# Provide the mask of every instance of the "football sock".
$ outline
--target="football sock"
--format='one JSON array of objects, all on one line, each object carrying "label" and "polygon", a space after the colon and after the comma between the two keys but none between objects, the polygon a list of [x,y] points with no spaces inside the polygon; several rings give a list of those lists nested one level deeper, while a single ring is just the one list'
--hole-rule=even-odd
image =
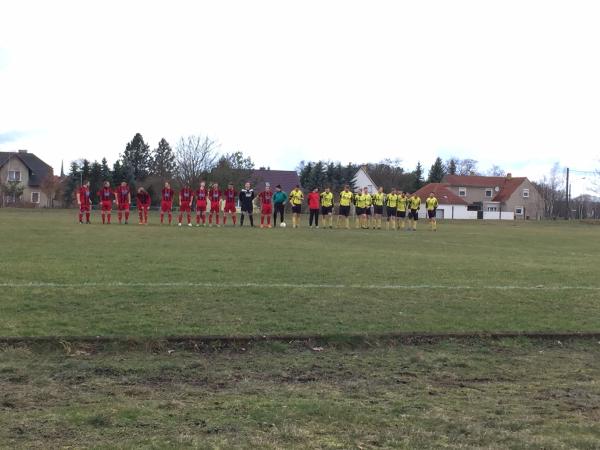
[{"label": "football sock", "polygon": [[79,218],[79,222],[82,222],[83,218],[83,214],[81,213],[80,212],[78,216]]},{"label": "football sock", "polygon": [[238,216],[234,215],[232,217],[233,225],[236,225],[237,217]]},{"label": "football sock", "polygon": [[216,216],[216,224],[218,225],[220,224],[220,220],[219,213],[217,213]]},{"label": "football sock", "polygon": [[118,220],[120,224],[122,221],[122,213],[120,212],[118,212]]},{"label": "football sock", "polygon": [[106,215],[104,214],[102,214],[102,223],[105,224],[106,222]]},{"label": "football sock", "polygon": [[107,216],[107,223],[110,224],[111,222],[111,216],[110,212]]},{"label": "football sock", "polygon": [[88,212],[85,213],[86,221],[87,222],[91,221],[90,220],[90,213]]},{"label": "football sock", "polygon": [[163,224],[164,222],[164,215],[162,212],[160,215],[160,223]]},{"label": "football sock", "polygon": [[251,213],[249,216],[250,223],[253,228],[254,225],[253,220],[253,216]]},{"label": "football sock", "polygon": [[127,211],[125,213],[125,221],[127,222],[129,219],[130,213],[131,212]]},{"label": "football sock", "polygon": [[171,224],[172,222],[172,213],[169,212],[168,217],[168,223]]},{"label": "football sock", "polygon": [[270,227],[271,223],[271,218],[269,214],[267,217],[267,225],[269,225]]},{"label": "football sock", "polygon": [[244,215],[242,212],[240,219],[240,226],[243,226],[244,220]]}]

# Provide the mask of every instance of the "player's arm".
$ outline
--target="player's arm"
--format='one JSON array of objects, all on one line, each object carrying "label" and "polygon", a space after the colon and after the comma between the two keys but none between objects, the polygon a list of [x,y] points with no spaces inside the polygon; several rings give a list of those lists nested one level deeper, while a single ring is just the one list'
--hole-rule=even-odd
[{"label": "player's arm", "polygon": [[129,191],[128,196],[128,203],[131,204],[131,194]]},{"label": "player's arm", "polygon": [[76,197],[78,205],[81,205],[81,196],[80,192],[77,192],[76,195]]}]

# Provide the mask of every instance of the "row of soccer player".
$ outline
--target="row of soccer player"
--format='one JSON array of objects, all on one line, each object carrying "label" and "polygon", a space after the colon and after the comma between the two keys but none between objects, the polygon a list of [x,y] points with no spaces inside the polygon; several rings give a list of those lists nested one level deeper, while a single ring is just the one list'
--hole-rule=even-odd
[{"label": "row of soccer player", "polygon": [[[304,194],[298,185],[287,195],[278,184],[273,192],[268,182],[264,190],[256,196],[248,181],[240,192],[236,192],[231,182],[225,190],[221,191],[216,183],[208,189],[203,181],[195,192],[191,187],[186,186],[176,193],[167,181],[161,191],[160,220],[162,225],[166,216],[170,225],[172,221],[173,200],[178,199],[179,207],[178,225],[181,227],[185,214],[188,226],[192,226],[192,207],[195,203],[196,224],[206,226],[208,213],[208,226],[212,225],[214,217],[216,226],[221,225],[221,211],[223,225],[227,224],[227,213],[235,226],[237,220],[235,203],[239,202],[241,212],[240,225],[243,225],[245,215],[249,217],[250,226],[254,226],[253,219],[254,200],[258,198],[260,205],[261,227],[271,228],[271,214],[275,225],[278,216],[283,224],[285,204],[289,201],[292,208],[292,226],[298,228],[304,200]],[[352,204],[355,208],[356,220],[356,228],[374,228],[381,229],[385,206],[388,229],[405,229],[406,221],[410,221],[408,229],[416,230],[421,200],[417,195],[405,193],[396,189],[389,193],[384,193],[382,187],[376,194],[369,194],[368,187],[353,193],[346,185],[338,197],[338,211],[337,228],[343,220],[346,228],[350,228],[349,218]],[[105,182],[103,187],[98,193],[102,222],[109,225],[114,202],[116,205],[119,223],[128,223],[132,198],[128,184],[124,182],[114,190],[109,182]],[[324,225],[333,228],[334,193],[327,187],[322,193],[316,188],[307,195],[309,211],[309,226],[319,227],[319,214],[323,215]],[[86,223],[90,223],[91,199],[88,181],[77,191],[77,200],[79,207],[79,222],[83,223],[84,215]],[[148,224],[148,212],[151,205],[150,195],[142,187],[137,190],[136,201],[140,224]],[[426,207],[432,230],[436,230],[437,226],[435,218],[438,202],[433,193],[426,200]]]}]

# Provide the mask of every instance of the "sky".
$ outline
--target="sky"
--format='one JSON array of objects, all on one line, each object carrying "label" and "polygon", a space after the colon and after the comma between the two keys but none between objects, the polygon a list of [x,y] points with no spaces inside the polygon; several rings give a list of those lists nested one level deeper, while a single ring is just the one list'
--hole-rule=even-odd
[{"label": "sky", "polygon": [[[232,1],[56,1],[4,0],[0,3],[0,152],[28,148],[59,171],[61,163],[83,158],[115,160],[138,131],[153,148],[163,136],[174,146],[180,136],[201,135],[217,140],[221,152],[242,151],[259,166],[293,170],[301,160],[329,159],[357,163],[399,158],[409,170],[420,160],[427,170],[437,156],[476,159],[482,171],[495,164],[514,174],[536,180],[548,172],[554,162],[587,172],[600,167],[600,2],[575,0],[431,1],[275,0]],[[575,175],[573,192],[584,191],[591,176]]]}]

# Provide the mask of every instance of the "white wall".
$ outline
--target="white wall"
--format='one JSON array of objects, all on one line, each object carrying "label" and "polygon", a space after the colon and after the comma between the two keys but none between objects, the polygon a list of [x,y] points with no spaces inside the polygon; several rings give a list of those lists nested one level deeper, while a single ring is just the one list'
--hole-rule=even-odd
[{"label": "white wall", "polygon": [[[440,204],[437,209],[438,209],[438,217],[442,218],[441,217],[440,211],[443,211],[443,218],[446,219],[469,220],[477,220],[477,211],[467,211],[467,205],[458,205]],[[425,205],[422,205],[419,212],[419,217],[424,219],[428,217]]]},{"label": "white wall", "polygon": [[492,212],[484,211],[483,215],[483,219],[486,220],[514,220],[514,212],[510,211],[496,211]]}]

